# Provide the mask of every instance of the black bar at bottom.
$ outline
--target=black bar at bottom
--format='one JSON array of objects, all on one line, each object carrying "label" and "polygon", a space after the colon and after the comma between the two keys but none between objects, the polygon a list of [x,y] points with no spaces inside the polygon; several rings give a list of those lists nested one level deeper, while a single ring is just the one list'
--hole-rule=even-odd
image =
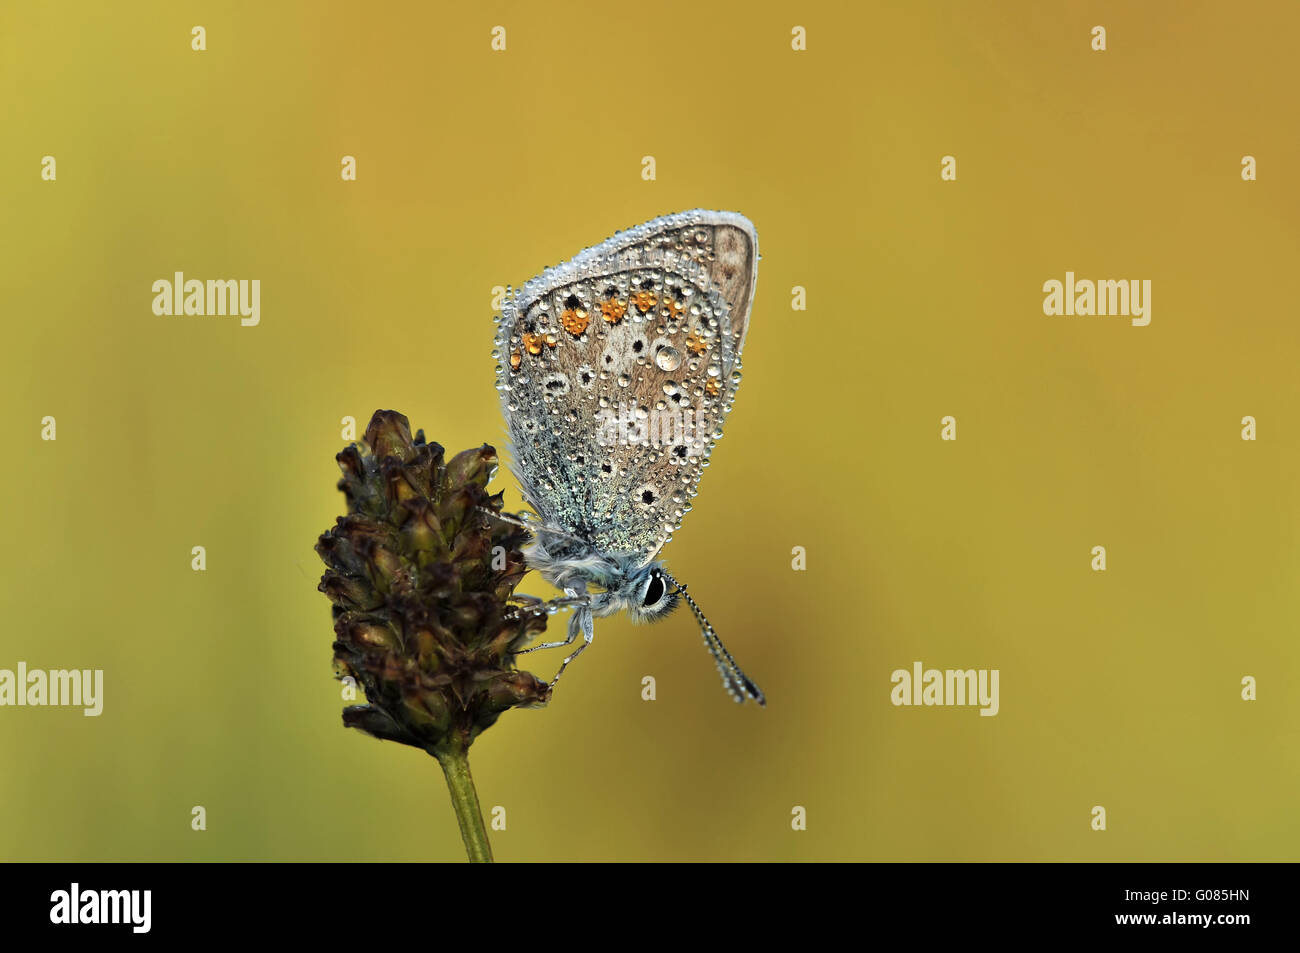
[{"label": "black bar at bottom", "polygon": [[476,866],[443,864],[145,864],[9,864],[0,904],[6,937],[67,934],[78,942],[241,939],[285,931],[298,943],[312,940],[378,942],[407,939],[429,945],[467,934],[485,948],[532,942],[547,935],[567,943],[588,934],[608,945],[648,931],[662,939],[714,936],[738,945],[761,943],[786,928],[813,941],[845,928],[865,946],[896,934],[924,943],[945,937],[978,939],[1092,936],[1186,939],[1201,935],[1225,941],[1283,930],[1290,924],[1296,871],[1291,864],[902,864],[600,865],[565,864]]}]

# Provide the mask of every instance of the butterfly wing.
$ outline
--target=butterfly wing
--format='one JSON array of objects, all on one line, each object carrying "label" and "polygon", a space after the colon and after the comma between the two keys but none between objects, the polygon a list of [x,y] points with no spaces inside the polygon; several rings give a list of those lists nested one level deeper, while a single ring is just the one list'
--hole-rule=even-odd
[{"label": "butterfly wing", "polygon": [[751,222],[735,213],[695,210],[662,217],[621,233],[532,279],[506,301],[497,337],[498,380],[516,474],[527,501],[546,523],[587,540],[602,553],[641,553],[648,562],[680,526],[734,398],[755,286],[758,256],[757,237]]}]

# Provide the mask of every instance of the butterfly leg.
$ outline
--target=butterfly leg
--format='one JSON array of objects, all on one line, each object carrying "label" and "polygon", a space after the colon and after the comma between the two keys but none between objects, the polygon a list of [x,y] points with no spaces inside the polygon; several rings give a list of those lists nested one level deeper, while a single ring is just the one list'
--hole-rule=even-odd
[{"label": "butterfly leg", "polygon": [[549,535],[588,545],[586,540],[581,537],[560,528],[544,523],[532,513],[526,513],[519,515],[496,511],[483,507],[477,507],[478,511],[492,518],[527,530],[535,535],[543,532]]},{"label": "butterfly leg", "polygon": [[590,599],[586,596],[567,596],[553,599],[548,601],[541,597],[529,594],[516,592],[511,595],[509,599],[521,601],[524,605],[512,606],[516,613],[525,612],[540,614],[553,612],[561,609],[587,605]]},{"label": "butterfly leg", "polygon": [[512,514],[504,512],[500,512],[479,506],[476,510],[493,519],[526,529],[531,529],[527,522],[521,518]]},{"label": "butterfly leg", "polygon": [[[575,641],[580,630],[579,619],[583,610],[587,607],[589,597],[573,589],[565,588],[565,597],[546,602],[537,599],[537,604],[523,607],[524,611],[536,611],[551,607],[579,606],[579,612],[571,619],[567,636],[565,640],[541,643],[525,648],[516,654],[525,654],[538,650],[566,646],[571,644]],[[516,594],[516,597],[532,600],[538,597]]]},{"label": "butterfly leg", "polygon": [[560,678],[568,664],[572,661],[591,644],[594,638],[594,623],[590,608],[583,608],[578,611],[571,620],[569,634],[569,642],[575,641],[578,630],[583,632],[584,640],[569,656],[565,658],[556,674],[550,682],[552,689]]}]

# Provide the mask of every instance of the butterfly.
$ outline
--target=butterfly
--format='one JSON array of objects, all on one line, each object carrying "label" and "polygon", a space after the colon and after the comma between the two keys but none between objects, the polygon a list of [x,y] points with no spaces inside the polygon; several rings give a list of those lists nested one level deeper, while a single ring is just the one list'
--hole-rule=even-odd
[{"label": "butterfly", "polygon": [[553,683],[594,638],[594,618],[625,612],[635,623],[662,620],[684,600],[694,614],[726,688],[738,703],[748,698],[765,705],[763,693],[740,669],[692,597],[668,572],[658,555],[688,512],[736,394],[757,276],[758,238],[750,220],[731,212],[691,210],[658,218],[617,234],[535,277],[504,297],[493,352],[513,471],[532,514],[521,520],[533,533],[523,551],[527,565],[566,595],[550,602],[523,596],[547,611],[573,609],[566,640],[532,646],[524,651],[580,644],[562,663]]}]

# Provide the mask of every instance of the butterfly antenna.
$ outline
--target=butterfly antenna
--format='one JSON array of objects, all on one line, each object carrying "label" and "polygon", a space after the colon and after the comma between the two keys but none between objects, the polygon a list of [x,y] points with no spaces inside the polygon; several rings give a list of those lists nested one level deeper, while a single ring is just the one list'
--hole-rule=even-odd
[{"label": "butterfly antenna", "polygon": [[672,580],[676,592],[683,596],[696,618],[701,628],[705,644],[715,660],[725,687],[736,702],[743,702],[746,697],[754,700],[761,706],[765,706],[765,697],[759,688],[747,677],[734,660],[697,604],[687,592],[685,586]]}]

